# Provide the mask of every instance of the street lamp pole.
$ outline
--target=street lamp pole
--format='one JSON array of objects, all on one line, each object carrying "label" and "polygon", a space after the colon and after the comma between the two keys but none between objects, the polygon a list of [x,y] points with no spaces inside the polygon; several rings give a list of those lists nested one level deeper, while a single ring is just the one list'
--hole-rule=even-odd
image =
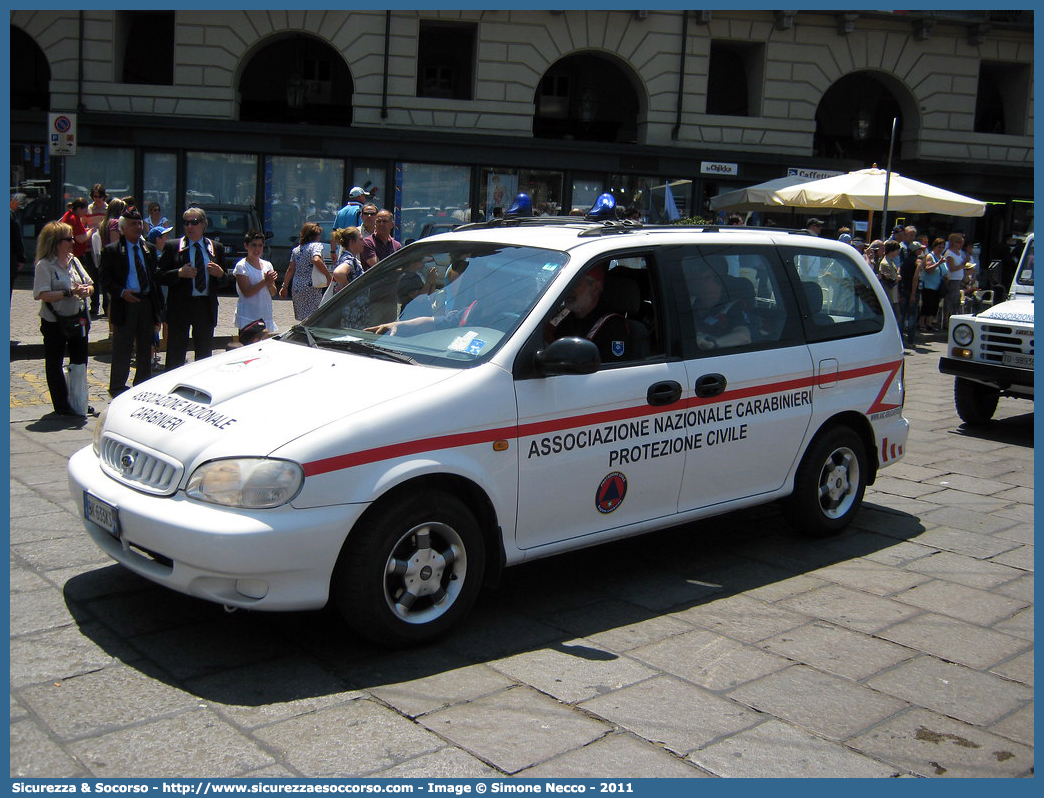
[{"label": "street lamp pole", "polygon": [[881,224],[881,233],[880,240],[885,241],[887,233],[887,224],[888,204],[891,170],[892,172],[892,159],[897,126],[897,117],[893,117],[893,122],[891,130],[885,182],[882,217]]}]

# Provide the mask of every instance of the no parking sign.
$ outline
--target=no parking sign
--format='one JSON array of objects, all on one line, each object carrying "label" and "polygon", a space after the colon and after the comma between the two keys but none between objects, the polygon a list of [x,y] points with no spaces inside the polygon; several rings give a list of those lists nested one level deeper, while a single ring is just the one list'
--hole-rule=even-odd
[{"label": "no parking sign", "polygon": [[76,114],[58,113],[49,113],[48,118],[48,128],[49,150],[51,156],[67,156],[76,154]]}]

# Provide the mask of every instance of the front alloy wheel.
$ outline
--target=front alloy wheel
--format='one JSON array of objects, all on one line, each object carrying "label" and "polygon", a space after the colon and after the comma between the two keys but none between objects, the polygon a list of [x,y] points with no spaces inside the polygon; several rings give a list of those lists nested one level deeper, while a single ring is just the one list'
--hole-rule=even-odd
[{"label": "front alloy wheel", "polygon": [[385,565],[384,597],[390,609],[403,621],[413,624],[423,624],[435,620],[449,609],[459,597],[467,578],[468,562],[464,543],[455,529],[442,523],[434,522],[420,525],[406,532],[394,547]]},{"label": "front alloy wheel", "polygon": [[445,633],[466,614],[476,599],[483,580],[485,564],[484,539],[474,515],[459,499],[444,492],[419,489],[412,493],[399,493],[376,504],[348,535],[334,573],[332,600],[346,621],[361,634],[384,646],[397,647],[425,643]]}]

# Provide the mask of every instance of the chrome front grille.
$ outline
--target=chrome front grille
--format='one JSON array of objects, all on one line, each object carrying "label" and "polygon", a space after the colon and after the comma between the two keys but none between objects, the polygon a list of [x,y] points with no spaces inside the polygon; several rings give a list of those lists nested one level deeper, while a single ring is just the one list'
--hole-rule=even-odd
[{"label": "chrome front grille", "polygon": [[1033,354],[1033,336],[1018,335],[1017,329],[1024,329],[1001,324],[990,323],[980,326],[980,359],[987,362],[1001,363],[1005,353]]},{"label": "chrome front grille", "polygon": [[141,491],[158,495],[168,495],[174,493],[181,480],[183,468],[180,463],[154,452],[148,452],[105,435],[101,448],[101,464],[106,473],[115,480]]}]

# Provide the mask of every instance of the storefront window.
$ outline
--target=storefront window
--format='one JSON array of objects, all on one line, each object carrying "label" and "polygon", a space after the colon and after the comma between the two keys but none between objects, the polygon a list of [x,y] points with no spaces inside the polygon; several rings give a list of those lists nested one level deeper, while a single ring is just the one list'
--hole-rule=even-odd
[{"label": "storefront window", "polygon": [[145,152],[143,158],[143,181],[144,191],[141,200],[143,214],[151,202],[157,202],[161,207],[163,215],[170,219],[178,218],[177,210],[174,206],[177,170],[177,155],[173,153]]},{"label": "storefront window", "polygon": [[82,146],[77,148],[77,155],[66,158],[65,173],[65,184],[63,188],[64,202],[68,202],[77,197],[89,199],[90,189],[96,182],[104,185],[109,196],[115,198],[131,195],[134,182],[134,151],[130,149]]},{"label": "storefront window", "polygon": [[486,168],[481,170],[480,204],[481,218],[475,221],[491,218],[494,207],[500,207],[506,212],[511,206],[518,192],[518,176],[516,170],[502,170]]},{"label": "storefront window", "polygon": [[[389,198],[383,195],[387,177],[385,168],[374,166],[354,166],[353,173],[353,179],[348,189],[354,186],[359,186],[371,193],[371,200],[379,209],[390,208]],[[347,198],[345,193],[338,208],[342,207]]]},{"label": "storefront window", "polygon": [[562,189],[565,176],[560,172],[548,171],[484,168],[481,171],[480,206],[485,218],[489,218],[494,207],[502,207],[506,212],[513,204],[518,193],[525,193],[531,198],[534,215],[557,215],[561,212]]},{"label": "storefront window", "polygon": [[571,212],[579,211],[579,215],[585,214],[594,204],[596,200],[604,191],[604,178],[601,174],[581,173],[575,173],[572,185]]},{"label": "storefront window", "polygon": [[425,225],[431,222],[453,220],[463,223],[471,220],[471,210],[469,204],[471,176],[471,167],[400,162],[396,166],[395,238],[403,242],[420,237]]},{"label": "storefront window", "polygon": [[257,188],[257,156],[252,155],[202,152],[187,152],[186,157],[186,177],[185,206],[196,204],[205,206],[212,204],[255,204]]},{"label": "storefront window", "polygon": [[333,226],[333,222],[346,194],[343,185],[344,162],[340,159],[268,156],[266,161],[263,224],[266,230],[273,233],[271,244],[273,248],[290,247],[296,243],[302,224],[309,221],[319,222],[323,229],[324,239],[328,238]]},{"label": "storefront window", "polygon": [[613,175],[610,180],[610,191],[616,200],[618,207],[639,209],[641,221],[648,223],[664,223],[680,218],[686,218],[692,215],[691,204],[692,184],[690,180],[676,178],[642,177],[619,175]]}]

